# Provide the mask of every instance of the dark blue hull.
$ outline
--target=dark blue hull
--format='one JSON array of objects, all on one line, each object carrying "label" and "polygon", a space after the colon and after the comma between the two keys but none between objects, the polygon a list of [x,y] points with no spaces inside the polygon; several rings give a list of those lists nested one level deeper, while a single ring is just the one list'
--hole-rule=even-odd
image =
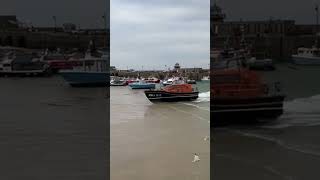
[{"label": "dark blue hull", "polygon": [[283,102],[285,97],[281,95],[276,96],[272,96],[249,98],[212,98],[211,105],[211,111],[210,116],[211,122],[211,126],[233,124],[255,122],[262,120],[267,120],[267,121],[276,119],[283,114]]},{"label": "dark blue hull", "polygon": [[299,65],[320,65],[320,58],[316,58],[306,57],[293,56],[292,59],[294,64]]},{"label": "dark blue hull", "polygon": [[65,80],[70,86],[75,87],[103,87],[107,86],[107,79],[109,74],[106,72],[75,72],[69,71],[71,72],[62,72],[60,73]]},{"label": "dark blue hull", "polygon": [[148,90],[150,91],[145,91],[145,94],[150,101],[153,102],[170,102],[187,101],[192,101],[197,99],[198,97],[198,92],[186,93],[171,93],[159,90],[160,91],[152,90]]}]

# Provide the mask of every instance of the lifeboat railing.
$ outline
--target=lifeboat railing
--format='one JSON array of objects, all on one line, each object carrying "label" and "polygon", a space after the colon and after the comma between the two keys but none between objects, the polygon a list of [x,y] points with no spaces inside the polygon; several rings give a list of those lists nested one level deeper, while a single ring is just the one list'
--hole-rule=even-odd
[{"label": "lifeboat railing", "polygon": [[212,89],[213,93],[213,96],[217,96],[224,97],[224,96],[229,97],[246,97],[267,96],[275,96],[282,95],[284,94],[282,90],[282,88],[280,82],[274,82],[274,83],[254,84],[228,84],[218,85]]}]

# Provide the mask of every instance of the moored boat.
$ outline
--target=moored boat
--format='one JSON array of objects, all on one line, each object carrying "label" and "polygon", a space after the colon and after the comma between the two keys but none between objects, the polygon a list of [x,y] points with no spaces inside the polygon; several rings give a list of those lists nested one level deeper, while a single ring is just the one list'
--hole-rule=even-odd
[{"label": "moored boat", "polygon": [[254,57],[253,57],[248,60],[247,61],[246,63],[249,69],[254,70],[275,70],[275,66],[273,60],[269,58],[266,58],[258,59]]},{"label": "moored boat", "polygon": [[320,49],[317,47],[315,46],[311,48],[304,48],[302,47],[297,49],[297,54],[292,55],[292,59],[294,64],[301,65],[320,65]]},{"label": "moored boat", "polygon": [[173,81],[173,78],[169,78],[169,79],[163,81],[162,84],[163,86],[172,85]]},{"label": "moored boat", "polygon": [[18,53],[9,53],[6,57],[5,56],[0,64],[0,75],[9,76],[43,76],[50,75],[50,69],[48,64],[44,62],[41,62],[39,58],[32,54]]},{"label": "moored boat", "polygon": [[139,79],[130,78],[126,78],[125,80],[127,84],[128,85],[132,83],[136,83],[139,82]]},{"label": "moored boat", "polygon": [[162,85],[165,86],[171,85],[175,83],[180,82],[182,81],[182,77],[174,77],[167,79],[162,82]]},{"label": "moored boat", "polygon": [[110,81],[110,86],[127,86],[128,85],[126,80],[120,79],[114,79]]},{"label": "moored boat", "polygon": [[292,60],[294,64],[301,65],[320,65],[320,54],[319,42],[318,38],[319,36],[318,28],[319,24],[318,22],[319,16],[318,10],[318,6],[317,4],[315,9],[316,11],[316,29],[314,45],[310,48],[301,47],[297,49],[297,53],[292,55]]},{"label": "moored boat", "polygon": [[160,83],[160,79],[153,77],[149,78],[144,79],[145,82],[150,83]]},{"label": "moored boat", "polygon": [[108,69],[108,65],[107,60],[108,62],[108,56],[103,56],[100,58],[91,57],[88,53],[84,59],[79,59],[74,65],[72,69],[73,70],[61,70],[60,73],[65,80],[66,80],[68,84],[74,87],[95,87],[106,86],[108,81],[107,80],[107,79],[109,75]]},{"label": "moored boat", "polygon": [[155,83],[148,83],[142,80],[141,80],[138,82],[130,83],[129,86],[131,89],[155,89],[156,85]]},{"label": "moored boat", "polygon": [[196,80],[189,79],[188,81],[187,79],[187,83],[190,84],[196,84]]},{"label": "moored boat", "polygon": [[210,79],[210,77],[209,76],[205,76],[200,80],[203,81],[209,81]]},{"label": "moored boat", "polygon": [[57,73],[59,70],[64,69],[72,69],[72,67],[68,61],[67,62],[68,58],[67,56],[63,54],[58,50],[55,52],[49,52],[49,51],[47,48],[41,58],[41,61],[48,63],[50,68],[53,73]]}]

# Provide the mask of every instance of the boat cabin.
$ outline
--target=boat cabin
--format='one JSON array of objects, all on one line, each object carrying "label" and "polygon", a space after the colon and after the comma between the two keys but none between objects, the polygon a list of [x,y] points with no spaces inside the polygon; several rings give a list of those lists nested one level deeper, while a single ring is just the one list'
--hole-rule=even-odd
[{"label": "boat cabin", "polygon": [[320,57],[320,49],[315,47],[311,48],[307,48],[301,47],[302,48],[298,48],[297,54],[300,56],[313,57]]},{"label": "boat cabin", "polygon": [[265,84],[262,81],[261,77],[255,72],[250,70],[243,66],[240,59],[231,59],[233,60],[224,61],[224,67],[220,69],[216,69],[212,71],[211,88],[212,97],[247,97],[262,96],[266,94],[267,88]]},{"label": "boat cabin", "polygon": [[72,66],[72,70],[74,71],[89,72],[106,72],[110,69],[108,67],[109,65],[107,59],[107,58],[102,57],[104,58],[87,58],[76,60],[69,60],[68,63]]},{"label": "boat cabin", "polygon": [[266,86],[262,83],[260,78],[257,73],[254,72],[246,69],[237,70],[233,69],[223,70],[217,71],[213,73],[212,84],[211,90],[213,97],[244,97],[261,96],[265,94],[266,92]]},{"label": "boat cabin", "polygon": [[190,84],[172,84],[174,85],[167,86],[163,88],[164,91],[174,93],[190,93],[194,91],[193,86]]}]

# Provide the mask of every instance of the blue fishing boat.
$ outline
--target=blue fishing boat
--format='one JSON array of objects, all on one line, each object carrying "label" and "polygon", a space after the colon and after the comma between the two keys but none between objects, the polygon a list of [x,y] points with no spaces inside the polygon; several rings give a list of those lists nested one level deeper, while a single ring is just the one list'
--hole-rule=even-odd
[{"label": "blue fishing boat", "polygon": [[129,86],[131,89],[155,89],[156,85],[155,83],[148,83],[144,81],[140,80],[139,82],[134,83],[130,83]]},{"label": "blue fishing boat", "polygon": [[67,83],[73,87],[98,87],[107,86],[107,80],[109,76],[108,65],[108,56],[104,55],[100,58],[97,58],[91,57],[87,55],[84,59],[79,59],[77,62],[74,66],[72,70],[64,70],[60,71],[60,73]]}]

